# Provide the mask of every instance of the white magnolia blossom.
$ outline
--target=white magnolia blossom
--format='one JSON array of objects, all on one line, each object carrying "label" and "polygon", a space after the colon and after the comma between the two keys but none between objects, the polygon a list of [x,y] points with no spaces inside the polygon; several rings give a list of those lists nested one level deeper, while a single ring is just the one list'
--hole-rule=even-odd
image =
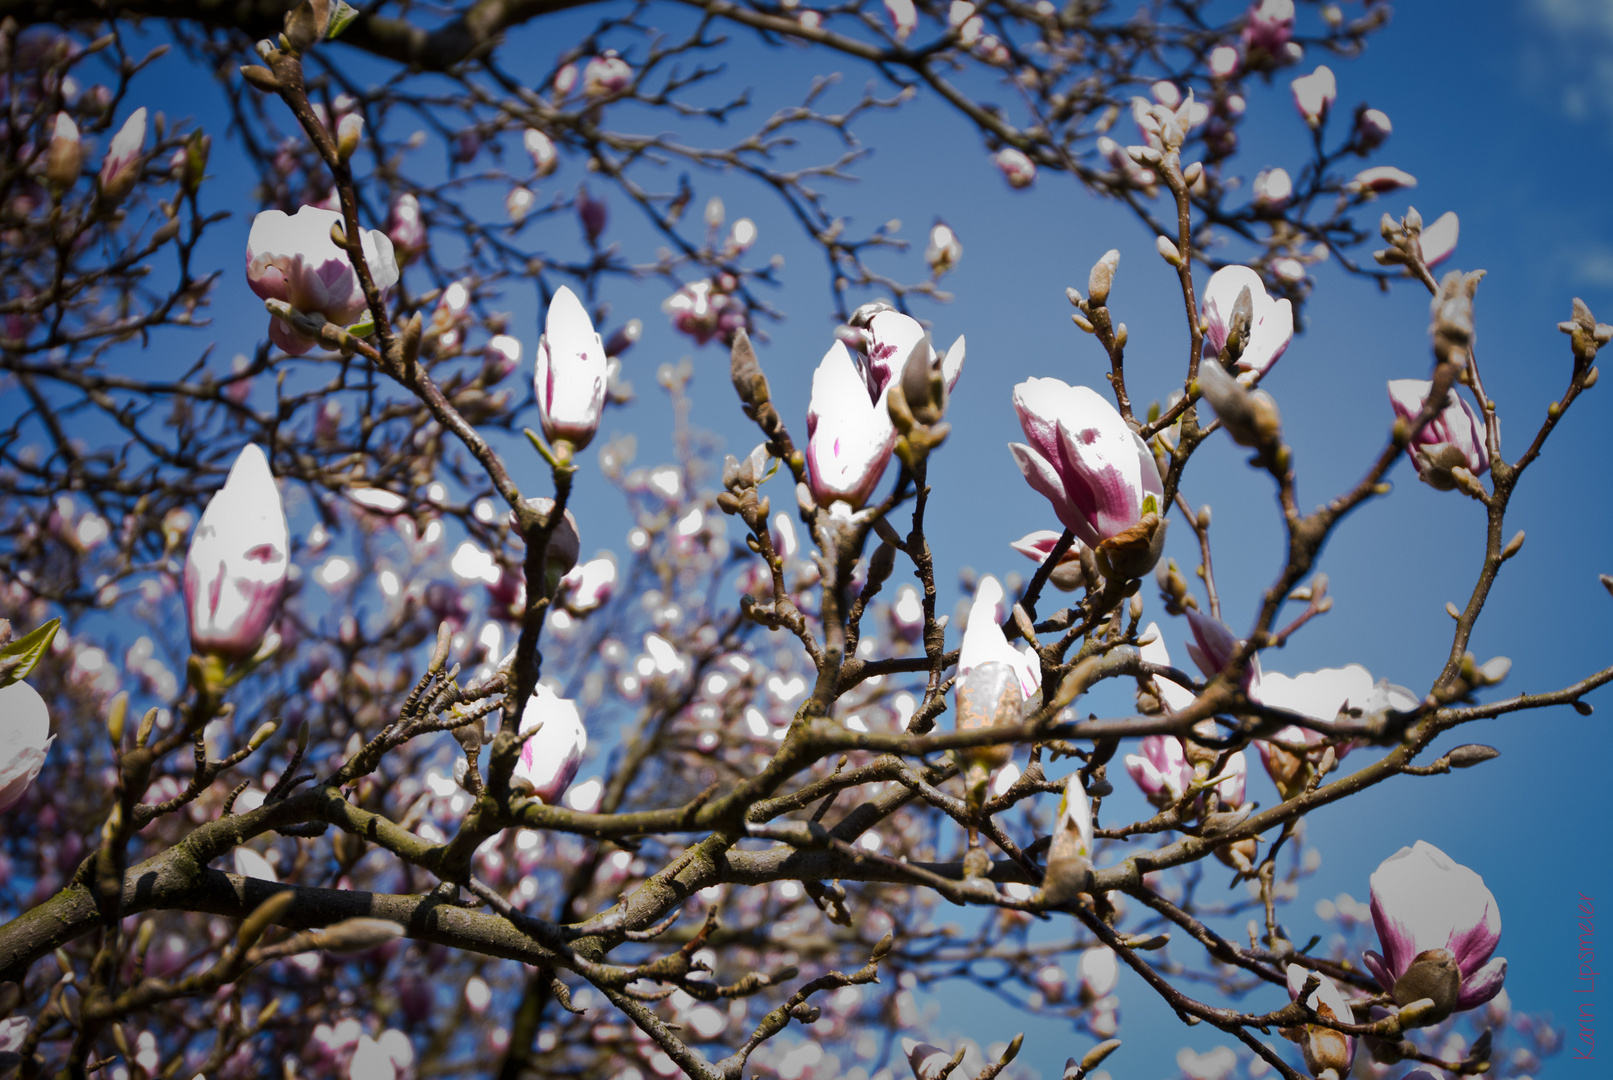
[{"label": "white magnolia blossom", "polygon": [[518,734],[525,736],[537,728],[537,733],[524,741],[512,777],[531,784],[536,796],[546,804],[554,806],[575,775],[587,746],[587,733],[576,705],[572,700],[561,698],[546,686],[538,684],[523,710]]},{"label": "white magnolia blossom", "polygon": [[567,441],[575,451],[582,449],[593,439],[599,423],[607,385],[607,362],[602,341],[582,303],[569,288],[560,287],[548,306],[544,335],[539,340],[536,358],[535,387],[544,435],[552,442]]},{"label": "white magnolia blossom", "polygon": [[210,499],[191,540],[184,571],[184,589],[193,650],[238,660],[255,653],[278,615],[281,597],[289,570],[289,530],[276,484],[263,450],[249,443],[239,454],[222,489]]},{"label": "white magnolia blossom", "polygon": [[20,799],[37,776],[54,739],[49,730],[50,720],[46,703],[37,690],[22,681],[0,688],[0,812],[8,809]]}]

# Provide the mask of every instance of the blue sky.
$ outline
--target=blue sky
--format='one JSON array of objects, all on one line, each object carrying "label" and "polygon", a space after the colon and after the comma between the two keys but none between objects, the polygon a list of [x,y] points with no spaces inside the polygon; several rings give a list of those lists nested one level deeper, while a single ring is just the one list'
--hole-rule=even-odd
[{"label": "blue sky", "polygon": [[[1613,203],[1606,196],[1613,159],[1613,7],[1598,0],[1486,0],[1467,3],[1406,3],[1358,61],[1336,61],[1341,116],[1362,99],[1390,113],[1396,133],[1371,163],[1396,165],[1419,177],[1417,190],[1378,204],[1398,215],[1409,200],[1429,219],[1451,209],[1462,217],[1462,243],[1448,267],[1489,270],[1478,296],[1479,360],[1502,417],[1503,453],[1515,459],[1570,373],[1566,339],[1555,329],[1577,294],[1605,321],[1613,321]],[[956,300],[918,308],[942,344],[967,333],[969,359],[952,409],[953,437],[933,463],[932,542],[940,565],[1004,574],[1030,568],[1006,543],[1054,521],[1044,501],[1021,482],[1004,445],[1019,435],[1009,400],[1013,383],[1034,375],[1102,385],[1102,350],[1070,325],[1064,286],[1084,286],[1089,265],[1112,246],[1123,256],[1110,307],[1129,324],[1128,376],[1133,400],[1163,399],[1181,380],[1187,341],[1173,279],[1139,224],[1062,177],[1045,174],[1030,192],[1010,192],[965,123],[924,100],[895,116],[873,116],[858,130],[874,154],[858,167],[859,185],[826,185],[859,227],[899,216],[914,247],[899,267],[918,277],[925,232],[936,214],[953,225],[966,248],[962,264],[945,282]],[[1483,740],[1503,750],[1501,759],[1453,776],[1402,779],[1309,820],[1326,860],[1286,919],[1299,940],[1324,927],[1309,914],[1316,900],[1346,892],[1364,900],[1371,869],[1401,846],[1425,838],[1483,875],[1501,905],[1511,998],[1518,1009],[1569,1012],[1576,894],[1610,895],[1601,785],[1613,743],[1606,725],[1613,695],[1601,690],[1589,719],[1563,708],[1470,726],[1444,745]],[[1595,577],[1612,569],[1608,388],[1595,388],[1575,407],[1513,503],[1512,526],[1529,532],[1522,553],[1506,567],[1473,644],[1480,660],[1503,653],[1515,662],[1501,693],[1557,688],[1610,663],[1613,603]],[[1481,556],[1482,512],[1472,501],[1423,486],[1402,463],[1393,496],[1365,507],[1342,527],[1323,560],[1337,605],[1266,665],[1290,673],[1352,662],[1423,692],[1450,643],[1446,601],[1465,602]],[[1410,285],[1385,295],[1324,265],[1300,335],[1265,384],[1280,402],[1305,508],[1353,484],[1381,445],[1391,420],[1384,381],[1428,373],[1427,295]],[[727,179],[710,188],[762,228],[756,258],[783,253],[785,286],[772,298],[790,315],[760,350],[782,412],[803,439],[807,388],[833,323],[822,268],[763,190]],[[1214,555],[1228,622],[1243,630],[1281,555],[1271,485],[1222,437],[1197,455],[1183,487],[1190,502],[1215,508]],[[666,286],[652,282],[608,295],[620,317],[643,317],[647,334],[626,361],[641,402],[607,417],[604,428],[638,432],[640,465],[670,457],[664,403],[653,385],[656,364],[694,353],[696,422],[716,431],[741,455],[757,440],[734,406],[720,347],[696,349],[668,329],[658,307]],[[1116,1077],[1170,1077],[1177,1046],[1208,1049],[1216,1033],[1182,1028],[1128,980]],[[1308,138],[1289,101],[1286,77],[1251,93],[1241,169],[1282,165],[1297,173]],[[754,49],[731,60],[725,87],[755,86],[761,111],[800,97],[822,58],[800,49]],[[240,280],[226,275],[215,305],[220,356],[252,350],[267,320]],[[941,996],[941,1031],[988,1042],[1023,1025],[993,1003],[951,991]],[[1052,1024],[1033,1025],[1022,1059],[1051,1075],[1093,1040]],[[586,551],[622,548],[628,519],[607,497],[576,503]],[[197,109],[195,83],[149,76],[136,86],[176,117]],[[234,271],[250,220],[243,213],[219,229],[213,263]],[[538,315],[531,293],[512,288],[506,301],[530,359]],[[241,203],[240,171],[216,148],[213,206]],[[1595,1063],[1551,1061],[1547,1076],[1593,1077]],[[626,208],[615,204],[611,237],[640,238]],[[575,245],[575,223],[561,217],[541,242]],[[512,445],[522,480],[538,488],[536,461]],[[1187,569],[1196,562],[1180,529],[1169,549]],[[1186,625],[1164,619],[1167,642],[1179,656]],[[848,101],[868,76],[849,70],[840,94]],[[581,175],[571,162],[553,181],[564,190]],[[1261,775],[1252,795],[1268,805],[1274,795]],[[561,26],[589,27],[596,15],[582,11]],[[775,481],[775,506],[793,498]],[[587,454],[582,487],[598,469]],[[221,116],[200,114],[218,132]]]}]

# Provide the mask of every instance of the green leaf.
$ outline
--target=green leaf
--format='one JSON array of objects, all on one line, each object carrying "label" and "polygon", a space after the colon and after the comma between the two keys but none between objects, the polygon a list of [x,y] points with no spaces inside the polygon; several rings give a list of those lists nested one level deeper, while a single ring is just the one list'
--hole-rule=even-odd
[{"label": "green leaf", "polygon": [[1158,513],[1158,503],[1155,496],[1151,493],[1146,495],[1143,501],[1141,511],[1143,514],[1152,513]]},{"label": "green leaf", "polygon": [[48,648],[60,624],[60,618],[52,620],[26,635],[0,647],[0,688],[19,681],[31,673]]},{"label": "green leaf", "polygon": [[359,10],[343,0],[339,0],[331,14],[326,34],[327,40],[334,39],[340,35],[360,14]]},{"label": "green leaf", "polygon": [[367,313],[361,321],[346,328],[349,333],[356,337],[365,338],[370,336],[375,331],[375,324],[372,315]]}]

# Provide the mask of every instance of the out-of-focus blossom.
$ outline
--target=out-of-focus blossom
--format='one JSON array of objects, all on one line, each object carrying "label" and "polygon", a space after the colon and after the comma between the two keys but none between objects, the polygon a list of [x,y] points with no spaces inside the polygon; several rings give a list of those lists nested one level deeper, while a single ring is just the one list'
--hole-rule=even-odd
[{"label": "out-of-focus blossom", "polygon": [[519,731],[523,737],[535,729],[540,729],[523,743],[512,777],[530,783],[536,797],[548,805],[555,805],[574,777],[587,747],[587,733],[575,702],[560,697],[540,683],[523,709]]},{"label": "out-of-focus blossom", "polygon": [[1279,209],[1287,204],[1293,194],[1293,185],[1290,175],[1282,167],[1259,172],[1254,182],[1254,201],[1257,206],[1267,209]]},{"label": "out-of-focus blossom", "polygon": [[0,811],[5,811],[21,798],[38,774],[54,738],[50,733],[50,718],[44,698],[31,686],[20,681],[0,688]]},{"label": "out-of-focus blossom", "polygon": [[1236,1052],[1231,1047],[1219,1046],[1202,1054],[1184,1046],[1176,1055],[1176,1062],[1184,1080],[1228,1080],[1237,1069],[1238,1059]]},{"label": "out-of-focus blossom", "polygon": [[740,218],[734,222],[730,229],[726,247],[727,251],[734,254],[742,253],[750,248],[755,242],[758,236],[758,230],[753,220],[749,218]]},{"label": "out-of-focus blossom", "polygon": [[582,303],[569,288],[562,286],[550,301],[546,318],[546,330],[537,347],[535,385],[543,431],[551,442],[565,440],[575,450],[582,450],[592,439],[598,427],[606,388],[607,363],[603,343]]},{"label": "out-of-focus blossom", "polygon": [[586,186],[580,186],[576,197],[574,206],[588,242],[592,244],[596,243],[605,230],[608,220],[607,206],[602,199],[593,199]]},{"label": "out-of-focus blossom", "polygon": [[605,341],[605,349],[608,358],[617,358],[627,351],[642,337],[643,325],[642,320],[634,318],[617,328]]},{"label": "out-of-focus blossom", "polygon": [[1080,893],[1090,891],[1094,838],[1090,799],[1082,786],[1079,772],[1069,774],[1054,824],[1043,887],[1044,900],[1050,905],[1059,905],[1073,901]]},{"label": "out-of-focus blossom", "polygon": [[[1080,557],[1084,545],[1075,539],[1050,573],[1048,580],[1062,591],[1072,591],[1085,585],[1085,576]],[[1010,543],[1013,548],[1039,565],[1046,560],[1062,537],[1062,533],[1051,530],[1038,530]]]},{"label": "out-of-focus blossom", "polygon": [[276,484],[266,457],[258,446],[249,443],[237,457],[223,487],[209,500],[191,540],[184,571],[184,590],[193,651],[240,660],[255,653],[278,615],[282,593],[289,570],[289,530]]},{"label": "out-of-focus blossom", "polygon": [[1365,109],[1358,113],[1356,120],[1356,141],[1361,151],[1369,151],[1378,147],[1392,135],[1392,124],[1386,113],[1377,109]]},{"label": "out-of-focus blossom", "polygon": [[[1421,480],[1440,490],[1451,490],[1458,485],[1452,470],[1462,468],[1474,476],[1484,473],[1490,467],[1483,422],[1453,385],[1448,405],[1421,430],[1406,448]],[[1389,397],[1396,416],[1410,425],[1421,412],[1433,385],[1429,380],[1401,379],[1388,382]]]},{"label": "out-of-focus blossom", "polygon": [[1378,166],[1362,170],[1350,182],[1348,186],[1351,190],[1378,194],[1403,188],[1415,187],[1417,182],[1415,177],[1395,167],[1389,166]]},{"label": "out-of-focus blossom", "polygon": [[[1332,1068],[1337,1076],[1347,1076],[1353,1059],[1354,1038],[1322,1025],[1305,1025],[1292,1032],[1313,1075],[1320,1076],[1324,1070]],[[1335,983],[1326,974],[1316,972],[1319,983],[1303,1003],[1323,1018],[1349,1023],[1355,1023],[1354,1014]],[[1311,972],[1297,964],[1289,964],[1286,969],[1287,985],[1291,1000],[1298,1000]]]},{"label": "out-of-focus blossom", "polygon": [[393,245],[395,255],[400,265],[406,265],[425,252],[428,242],[426,224],[417,198],[412,193],[402,193],[393,202],[388,220],[387,233]]},{"label": "out-of-focus blossom", "polygon": [[[960,646],[955,689],[955,708],[958,730],[963,731],[1018,723],[1023,705],[1040,686],[1040,662],[1010,645],[998,624],[998,613],[1007,600],[997,578],[986,574],[978,584]],[[983,780],[986,773],[1007,763],[1013,750],[1007,743],[971,748],[959,754],[979,775],[974,779]]]},{"label": "out-of-focus blossom", "polygon": [[99,181],[102,198],[109,203],[116,204],[128,195],[139,178],[143,160],[142,153],[147,131],[147,108],[141,107],[129,116],[113,139],[99,169]]},{"label": "out-of-focus blossom", "polygon": [[1459,233],[1459,219],[1455,212],[1447,212],[1422,229],[1419,236],[1419,248],[1424,264],[1431,268],[1445,261],[1456,249]]},{"label": "out-of-focus blossom", "polygon": [[346,1069],[345,1080],[402,1080],[410,1074],[414,1061],[414,1052],[407,1036],[397,1029],[389,1029],[376,1039],[366,1034],[360,1036],[354,1045],[352,1055]]},{"label": "out-of-focus blossom", "polygon": [[585,66],[583,76],[583,93],[589,97],[603,97],[618,94],[631,85],[633,77],[632,67],[613,50],[607,50],[604,54],[591,58]]},{"label": "out-of-focus blossom", "polygon": [[1237,48],[1229,45],[1225,45],[1214,48],[1209,57],[1209,69],[1213,78],[1220,79],[1229,79],[1234,77],[1239,71],[1241,64],[1241,57]]},{"label": "out-of-focus blossom", "polygon": [[924,621],[922,598],[917,588],[909,584],[904,584],[898,588],[895,599],[891,605],[891,617],[893,633],[899,638],[909,643],[916,642],[923,633]]},{"label": "out-of-focus blossom", "polygon": [[943,222],[937,221],[931,229],[925,255],[926,261],[933,275],[938,278],[954,269],[961,260],[963,248],[954,231]]},{"label": "out-of-focus blossom", "polygon": [[1221,268],[1211,278],[1205,289],[1202,313],[1205,326],[1205,356],[1219,356],[1226,344],[1232,325],[1235,308],[1244,289],[1249,291],[1251,304],[1249,330],[1236,364],[1239,370],[1265,373],[1287,349],[1294,330],[1292,303],[1287,299],[1274,299],[1268,294],[1258,273],[1249,267],[1235,265]]},{"label": "out-of-focus blossom", "polygon": [[884,5],[891,22],[892,33],[898,43],[905,42],[915,28],[918,16],[913,0],[884,0]]},{"label": "out-of-focus blossom", "polygon": [[[256,215],[245,254],[248,284],[261,299],[283,301],[304,314],[320,316],[343,327],[355,323],[368,310],[365,295],[346,251],[335,244],[330,231],[343,220],[339,212],[304,205],[294,217],[273,209]],[[362,230],[361,245],[374,283],[383,293],[398,281],[399,271],[391,239],[379,230]],[[271,318],[270,339],[291,356],[306,353],[315,343],[278,318]]]},{"label": "out-of-focus blossom", "polygon": [[51,137],[46,155],[45,174],[49,182],[57,188],[64,189],[71,187],[79,178],[83,156],[82,144],[78,127],[67,112],[59,112],[55,118]]},{"label": "out-of-focus blossom", "polygon": [[[1117,572],[1131,577],[1146,573],[1157,559],[1163,539],[1162,502],[1163,486],[1152,454],[1105,398],[1086,386],[1069,386],[1056,379],[1033,378],[1016,385],[1012,401],[1029,444],[1011,443],[1009,447],[1028,483],[1051,502],[1058,519]],[[1140,535],[1147,515],[1155,515],[1150,535]],[[1123,566],[1112,566],[1117,555],[1126,559]]]},{"label": "out-of-focus blossom", "polygon": [[1293,0],[1257,0],[1250,7],[1242,34],[1242,39],[1245,49],[1257,48],[1273,57],[1281,57],[1292,36],[1295,16],[1295,6]]},{"label": "out-of-focus blossom", "polygon": [[1174,736],[1154,735],[1142,738],[1139,748],[1140,753],[1127,755],[1123,760],[1127,771],[1149,801],[1164,805],[1174,804],[1185,794],[1193,779],[1193,768],[1186,760],[1180,739]]},{"label": "out-of-focus blossom", "polygon": [[1094,1001],[1108,996],[1116,988],[1119,978],[1119,960],[1111,948],[1099,945],[1084,950],[1077,963],[1083,1001]]},{"label": "out-of-focus blossom", "polygon": [[496,383],[509,375],[519,367],[523,350],[520,340],[509,334],[499,334],[492,337],[484,348],[483,357],[489,383]]},{"label": "out-of-focus blossom", "polygon": [[575,612],[585,612],[596,608],[607,601],[613,593],[617,577],[617,568],[613,559],[602,557],[577,565],[562,578],[560,587],[568,608]]},{"label": "out-of-focus blossom", "polygon": [[814,376],[808,415],[808,463],[810,488],[815,499],[825,507],[842,500],[855,509],[862,507],[878,484],[889,461],[896,432],[887,410],[883,392],[871,400],[867,383],[843,343],[836,341],[826,354]]},{"label": "out-of-focus blossom", "polygon": [[1366,966],[1400,1006],[1431,997],[1437,1006],[1433,1023],[1452,1012],[1472,1009],[1500,993],[1507,967],[1505,958],[1490,959],[1500,939],[1501,921],[1495,899],[1479,875],[1421,839],[1385,860],[1371,876],[1371,911],[1383,953],[1365,952]]},{"label": "out-of-focus blossom", "polygon": [[571,93],[577,83],[579,76],[577,65],[573,63],[568,63],[557,70],[553,79],[553,86],[557,96],[562,99]]},{"label": "out-of-focus blossom", "polygon": [[714,294],[710,279],[702,279],[683,286],[663,301],[662,308],[671,318],[673,327],[680,332],[693,337],[698,344],[708,343],[719,331],[720,317],[728,297],[718,293]]},{"label": "out-of-focus blossom", "polygon": [[901,1044],[903,1053],[906,1057],[915,1080],[938,1080],[942,1071],[950,1062],[952,1054],[931,1044],[916,1041],[910,1038],[904,1038]]},{"label": "out-of-focus blossom", "polygon": [[976,5],[968,0],[952,0],[948,12],[948,25],[958,31],[958,43],[965,48],[973,46],[980,38],[983,28],[983,20],[978,16]]},{"label": "out-of-focus blossom", "polygon": [[1312,74],[1294,79],[1291,85],[1296,108],[1309,127],[1316,128],[1322,124],[1337,96],[1337,87],[1334,73],[1325,65],[1319,65]]},{"label": "out-of-focus blossom", "polygon": [[1035,182],[1037,170],[1035,162],[1021,150],[1011,146],[1000,149],[993,157],[993,162],[1011,187],[1021,190],[1030,186]]},{"label": "out-of-focus blossom", "polygon": [[[1229,662],[1240,641],[1224,622],[1192,609],[1186,613],[1194,638],[1186,643],[1187,651],[1206,678],[1214,678]],[[1254,688],[1262,684],[1259,655],[1251,655],[1241,680],[1242,688],[1252,695],[1258,693]]]},{"label": "out-of-focus blossom", "polygon": [[234,849],[232,859],[235,871],[239,876],[274,882],[279,880],[272,866],[264,856],[249,847],[242,846]]},{"label": "out-of-focus blossom", "polygon": [[523,147],[530,157],[537,177],[541,179],[553,174],[557,170],[559,163],[558,150],[551,138],[544,132],[536,128],[527,128],[523,134]]},{"label": "out-of-focus blossom", "polygon": [[[1141,640],[1147,642],[1140,647],[1141,660],[1162,666],[1174,666],[1157,622],[1151,622],[1145,629]],[[1165,706],[1172,711],[1180,710],[1191,704],[1195,697],[1191,689],[1163,677],[1156,677],[1154,681]]]},{"label": "out-of-focus blossom", "polygon": [[536,202],[536,196],[530,189],[523,186],[512,187],[507,195],[505,204],[507,214],[513,223],[520,224],[531,211]]},{"label": "out-of-focus blossom", "polygon": [[1139,165],[1130,155],[1126,149],[1113,139],[1107,136],[1100,136],[1095,145],[1098,152],[1109,164],[1112,168],[1122,176],[1128,185],[1148,191],[1152,190],[1157,186],[1158,178],[1154,172]]}]

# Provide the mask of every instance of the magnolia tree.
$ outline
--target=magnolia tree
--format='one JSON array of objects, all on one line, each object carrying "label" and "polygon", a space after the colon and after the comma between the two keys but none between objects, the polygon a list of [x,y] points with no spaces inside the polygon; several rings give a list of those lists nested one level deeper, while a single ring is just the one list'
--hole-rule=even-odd
[{"label": "magnolia tree", "polygon": [[[3,424],[0,625],[0,1071],[73,1077],[864,1077],[1025,1076],[1068,1048],[1024,1048],[923,1006],[922,987],[962,977],[1087,1033],[1064,1079],[1122,1075],[1120,972],[1225,1045],[1177,1058],[1188,1078],[1520,1075],[1556,1046],[1551,1026],[1509,1009],[1497,903],[1481,878],[1413,827],[1388,838],[1360,901],[1325,905],[1340,932],[1324,947],[1288,936],[1282,914],[1317,863],[1306,815],[1396,778],[1480,765],[1493,749],[1429,746],[1465,723],[1579,699],[1613,670],[1545,694],[1499,696],[1506,661],[1477,662],[1467,646],[1497,576],[1517,550],[1508,505],[1613,333],[1575,300],[1559,399],[1509,462],[1473,347],[1477,274],[1434,272],[1456,249],[1455,217],[1382,216],[1383,248],[1367,255],[1369,202],[1414,181],[1371,157],[1392,131],[1383,111],[1340,108],[1334,72],[1387,17],[1385,7],[1163,4],[1112,12],[1102,1],[803,5],[719,0],[604,8],[593,29],[534,60],[525,33],[567,4],[178,3],[0,3]],[[820,188],[856,158],[853,124],[921,94],[955,111],[1016,189],[1061,173],[1135,211],[1181,286],[1153,301],[1182,328],[1174,397],[1140,410],[1127,390],[1126,327],[1107,305],[1119,258],[1111,251],[1068,298],[1110,362],[1106,386],[1074,386],[1023,358],[1012,459],[1058,526],[1011,541],[1036,567],[1027,581],[978,578],[957,617],[936,614],[950,575],[932,559],[931,487],[947,484],[948,402],[969,385],[962,336],[942,352],[910,310],[962,256],[945,224],[929,233],[927,277],[903,280],[892,228],[856,235]],[[1284,675],[1261,662],[1332,604],[1318,560],[1330,536],[1402,460],[1445,498],[1483,504],[1486,552],[1440,667],[1403,689],[1352,663]],[[1388,385],[1381,448],[1351,488],[1304,513],[1277,403],[1260,384],[1292,343],[1312,264],[1326,258],[1380,284],[1431,292],[1433,349],[1426,370]],[[672,465],[634,469],[631,439],[597,440],[603,414],[632,398],[621,360],[643,331],[605,303],[618,280],[665,280],[672,326],[730,361],[735,407],[754,423],[756,449],[721,462],[689,421],[689,363],[660,368],[676,419]],[[758,227],[696,197],[696,179],[747,176],[784,203],[828,264],[835,318],[804,412],[771,396],[765,326],[779,315],[756,292],[782,271],[749,255]],[[1281,503],[1282,556],[1246,627],[1223,622],[1211,559],[1211,520],[1180,492],[1196,451],[1221,438],[1245,447]],[[782,40],[874,79],[850,108],[828,112],[825,85],[725,145],[697,141],[744,105],[706,92],[724,50]],[[1285,84],[1313,138],[1309,161],[1240,177],[1246,85]],[[257,351],[222,368],[210,354],[209,305],[251,291],[265,308]],[[228,106],[228,130],[204,131],[141,103],[157,80],[187,78]],[[591,513],[614,490],[634,519],[622,554],[582,559]],[[496,303],[518,281],[545,301],[533,359]],[[609,213],[633,210],[662,246],[648,259],[611,240]],[[822,129],[848,148],[808,167],[782,163],[799,134]],[[1152,809],[1137,821],[1110,811],[1117,785],[1135,785]],[[1118,684],[1136,708],[1091,716],[1082,699]],[[205,261],[221,236],[245,245],[244,270]],[[211,198],[225,157],[257,185]],[[1249,774],[1264,770],[1278,798],[1257,807]],[[206,206],[243,201],[259,208],[251,224]]]}]

